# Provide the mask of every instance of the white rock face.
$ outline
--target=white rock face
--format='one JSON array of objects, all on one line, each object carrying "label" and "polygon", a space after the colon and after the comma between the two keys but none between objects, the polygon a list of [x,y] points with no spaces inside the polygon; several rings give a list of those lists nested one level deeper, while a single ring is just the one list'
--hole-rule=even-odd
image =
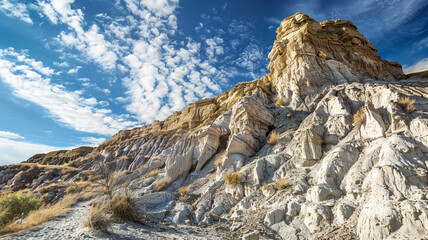
[{"label": "white rock face", "polygon": [[285,216],[285,210],[283,209],[275,209],[273,210],[268,212],[266,215],[264,220],[264,224],[268,227],[269,227],[284,220]]},{"label": "white rock face", "polygon": [[273,117],[271,113],[264,105],[263,100],[254,96],[252,97],[243,97],[233,106],[231,118],[229,126],[231,133],[226,151],[226,157],[223,161],[223,168],[228,168],[231,164],[236,166],[237,163],[244,158],[252,155],[259,149],[261,144],[266,141],[266,134],[269,125],[272,125],[273,121]]}]

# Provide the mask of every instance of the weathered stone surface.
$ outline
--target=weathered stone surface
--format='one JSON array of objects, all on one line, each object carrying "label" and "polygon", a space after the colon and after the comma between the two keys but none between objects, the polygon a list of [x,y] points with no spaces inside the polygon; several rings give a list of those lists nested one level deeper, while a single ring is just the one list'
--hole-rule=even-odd
[{"label": "weathered stone surface", "polygon": [[284,220],[285,218],[285,209],[275,209],[268,212],[267,213],[264,219],[264,222],[265,226],[269,227]]},{"label": "weathered stone surface", "polygon": [[262,143],[266,141],[266,133],[268,130],[268,126],[273,123],[273,117],[271,113],[263,104],[264,100],[258,97],[253,96],[251,97],[245,97],[241,99],[233,106],[231,118],[229,126],[231,133],[226,151],[226,157],[223,161],[223,168],[227,168],[229,165],[237,163],[227,156],[229,156],[238,154],[247,157],[253,155],[260,147]]},{"label": "weathered stone surface", "polygon": [[303,13],[297,13],[283,20],[277,31],[277,38],[269,55],[270,63],[268,67],[276,90],[280,95],[295,102],[303,96],[313,93],[323,85],[332,84],[349,83],[368,79],[395,80],[405,77],[399,64],[381,60],[376,48],[362,36],[351,22],[342,20],[318,22]]},{"label": "weathered stone surface", "polygon": [[253,232],[247,233],[243,235],[242,240],[259,240],[260,233],[257,231]]}]

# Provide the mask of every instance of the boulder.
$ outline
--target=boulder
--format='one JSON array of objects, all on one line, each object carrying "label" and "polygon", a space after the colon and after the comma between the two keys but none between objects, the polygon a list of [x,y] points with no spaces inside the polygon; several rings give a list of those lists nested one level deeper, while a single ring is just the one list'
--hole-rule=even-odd
[{"label": "boulder", "polygon": [[264,225],[268,227],[269,227],[284,220],[285,218],[285,209],[278,208],[280,209],[274,209],[266,213],[264,220]]}]

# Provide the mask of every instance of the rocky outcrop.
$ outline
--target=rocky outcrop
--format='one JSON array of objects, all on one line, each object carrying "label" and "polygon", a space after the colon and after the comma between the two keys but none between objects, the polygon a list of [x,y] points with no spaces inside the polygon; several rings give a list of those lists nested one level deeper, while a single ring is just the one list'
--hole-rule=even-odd
[{"label": "rocky outcrop", "polygon": [[297,13],[282,21],[280,26],[277,30],[277,37],[272,50],[269,54],[270,63],[268,67],[274,88],[278,95],[289,99],[293,102],[292,107],[296,108],[300,106],[304,97],[320,90],[323,86],[364,81],[370,79],[388,81],[406,78],[398,63],[391,63],[381,59],[375,47],[369,42],[365,38],[350,21],[341,20],[318,22],[303,13]]},{"label": "rocky outcrop", "polygon": [[70,150],[62,150],[49,152],[45,154],[37,154],[33,156],[26,161],[28,163],[36,163],[46,165],[59,165],[71,162],[81,157],[85,157],[86,156],[93,151],[94,147],[83,147],[85,146],[77,148]]}]

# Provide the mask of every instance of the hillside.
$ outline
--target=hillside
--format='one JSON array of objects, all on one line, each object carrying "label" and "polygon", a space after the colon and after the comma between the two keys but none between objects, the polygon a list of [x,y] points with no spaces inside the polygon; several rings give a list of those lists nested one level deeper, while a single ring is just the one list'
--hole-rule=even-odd
[{"label": "hillside", "polygon": [[[269,73],[260,79],[241,83],[219,96],[190,104],[181,112],[176,112],[164,121],[156,121],[150,125],[121,131],[88,153],[59,161],[38,160],[47,157],[33,157],[31,161],[46,164],[62,164],[51,168],[44,166],[13,166],[0,168],[0,191],[9,192],[29,188],[43,198],[66,195],[69,184],[82,180],[94,187],[107,176],[116,178],[111,193],[93,197],[94,207],[126,195],[136,207],[138,221],[173,224],[178,229],[184,225],[207,229],[221,233],[222,238],[239,238],[248,233],[264,239],[428,239],[428,80],[425,75],[405,75],[399,63],[382,60],[376,49],[357,29],[350,21],[339,20],[319,22],[302,13],[297,13],[284,19],[277,30],[277,38],[269,55]],[[103,210],[108,215],[113,211],[107,207]],[[39,189],[49,187],[50,181],[53,190]],[[45,202],[52,203],[59,200],[55,198]],[[84,187],[78,191],[89,191]]]}]

